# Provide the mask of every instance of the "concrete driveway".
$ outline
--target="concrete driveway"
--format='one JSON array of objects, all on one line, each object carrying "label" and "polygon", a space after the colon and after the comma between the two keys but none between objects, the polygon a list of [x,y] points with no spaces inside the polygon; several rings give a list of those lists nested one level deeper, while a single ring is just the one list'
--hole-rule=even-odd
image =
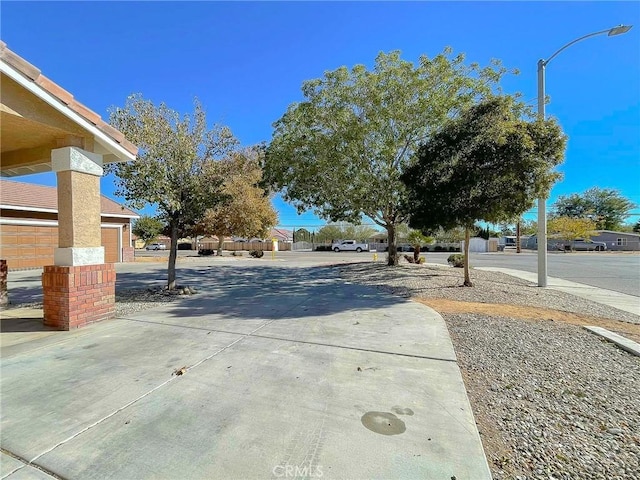
[{"label": "concrete driveway", "polygon": [[[136,479],[140,478],[195,479],[340,478],[489,479],[490,474],[447,330],[441,316],[427,307],[368,288],[343,282],[332,268],[250,260],[211,265],[200,264],[180,268],[180,282],[201,287],[201,293],[166,306],[70,332],[58,332],[1,349],[2,436],[1,478]],[[135,271],[120,274],[122,280],[141,285],[149,274],[137,267]]]}]

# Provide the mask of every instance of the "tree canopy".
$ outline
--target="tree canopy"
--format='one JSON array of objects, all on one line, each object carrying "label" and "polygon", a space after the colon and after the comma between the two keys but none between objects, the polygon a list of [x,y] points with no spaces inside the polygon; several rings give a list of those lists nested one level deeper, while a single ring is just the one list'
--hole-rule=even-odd
[{"label": "tree canopy", "polygon": [[269,197],[263,189],[258,186],[262,178],[261,158],[263,151],[256,148],[249,148],[242,151],[232,153],[219,162],[219,169],[224,178],[221,190],[225,198],[215,207],[207,209],[195,228],[196,234],[209,235],[215,235],[219,238],[218,254],[221,253],[223,241],[225,236],[233,235],[243,237],[257,237],[264,238],[268,232],[277,222],[277,214],[273,208]]},{"label": "tree canopy", "polygon": [[552,207],[552,216],[558,217],[587,218],[594,221],[596,229],[605,230],[619,230],[635,206],[633,202],[622,196],[618,190],[607,188],[592,187],[584,192],[559,197]]},{"label": "tree canopy", "polygon": [[293,231],[293,236],[294,242],[311,242],[314,237],[312,237],[312,234],[308,229],[304,228],[300,228],[298,229]]},{"label": "tree canopy", "polygon": [[596,225],[595,222],[587,218],[556,217],[548,219],[547,228],[550,237],[572,241],[578,239],[588,239],[595,234]]},{"label": "tree canopy", "polygon": [[468,270],[469,233],[477,220],[496,224],[519,216],[531,207],[535,198],[546,196],[553,183],[560,175],[552,170],[564,159],[566,139],[559,126],[553,119],[530,121],[522,118],[523,108],[512,97],[495,96],[465,110],[460,117],[449,122],[417,151],[417,162],[406,170],[401,179],[407,187],[410,204],[410,226],[428,232],[440,227],[447,229],[458,226],[465,227],[465,285],[471,286]]},{"label": "tree canopy", "polygon": [[132,233],[145,242],[145,246],[151,241],[156,239],[160,234],[164,227],[164,223],[160,220],[154,217],[144,215],[135,221],[132,228]]},{"label": "tree canopy", "polygon": [[389,265],[397,264],[395,227],[406,220],[405,194],[400,175],[411,162],[416,149],[450,118],[466,107],[495,90],[506,71],[499,61],[493,60],[489,66],[481,67],[477,64],[466,65],[464,54],[453,55],[451,49],[446,49],[432,59],[422,55],[417,64],[401,59],[398,51],[379,54],[371,70],[362,65],[325,72],[324,77],[304,82],[302,89],[305,100],[290,105],[286,112],[274,125],[275,130],[266,154],[265,179],[301,211],[312,209],[322,218],[358,222],[365,216],[388,231],[389,243]]},{"label": "tree canopy", "polygon": [[370,226],[364,225],[356,225],[346,222],[339,222],[326,225],[320,228],[319,230],[315,235],[315,240],[319,242],[331,242],[339,240],[351,239],[359,241],[366,241],[377,233],[376,229]]},{"label": "tree canopy", "polygon": [[111,171],[116,174],[116,195],[123,196],[127,204],[135,208],[141,208],[146,205],[155,205],[160,219],[166,223],[170,232],[171,246],[168,267],[168,288],[173,289],[175,285],[175,264],[177,253],[177,241],[180,233],[186,233],[207,208],[215,206],[221,199],[222,178],[217,167],[217,160],[234,149],[238,142],[227,127],[217,125],[210,129],[207,125],[205,112],[197,100],[193,113],[182,116],[162,103],[157,106],[136,93],[128,98],[124,107],[111,108],[110,123],[140,148],[135,162],[111,164]]}]

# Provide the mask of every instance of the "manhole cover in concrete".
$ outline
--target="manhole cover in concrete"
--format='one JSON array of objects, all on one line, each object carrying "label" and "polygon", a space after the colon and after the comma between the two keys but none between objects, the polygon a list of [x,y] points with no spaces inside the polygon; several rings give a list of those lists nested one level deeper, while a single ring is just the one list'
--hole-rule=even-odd
[{"label": "manhole cover in concrete", "polygon": [[376,433],[387,435],[395,435],[403,433],[406,431],[405,423],[392,413],[372,411],[364,414],[361,418],[362,424],[368,429]]}]

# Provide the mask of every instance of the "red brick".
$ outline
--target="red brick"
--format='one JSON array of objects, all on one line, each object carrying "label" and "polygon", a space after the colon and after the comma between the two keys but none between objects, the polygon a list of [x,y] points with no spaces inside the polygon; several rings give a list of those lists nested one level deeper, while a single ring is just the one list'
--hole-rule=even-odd
[{"label": "red brick", "polygon": [[43,275],[45,324],[61,329],[67,330],[111,318],[115,315],[115,272],[112,264],[71,267],[47,266]]}]

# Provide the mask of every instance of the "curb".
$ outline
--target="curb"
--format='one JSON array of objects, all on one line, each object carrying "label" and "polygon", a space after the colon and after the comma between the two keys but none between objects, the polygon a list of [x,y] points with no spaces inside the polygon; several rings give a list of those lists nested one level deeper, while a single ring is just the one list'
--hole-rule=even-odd
[{"label": "curb", "polygon": [[637,343],[622,336],[601,327],[589,326],[584,326],[583,328],[597,335],[602,337],[618,346],[620,348],[636,356],[640,356],[640,344]]}]

